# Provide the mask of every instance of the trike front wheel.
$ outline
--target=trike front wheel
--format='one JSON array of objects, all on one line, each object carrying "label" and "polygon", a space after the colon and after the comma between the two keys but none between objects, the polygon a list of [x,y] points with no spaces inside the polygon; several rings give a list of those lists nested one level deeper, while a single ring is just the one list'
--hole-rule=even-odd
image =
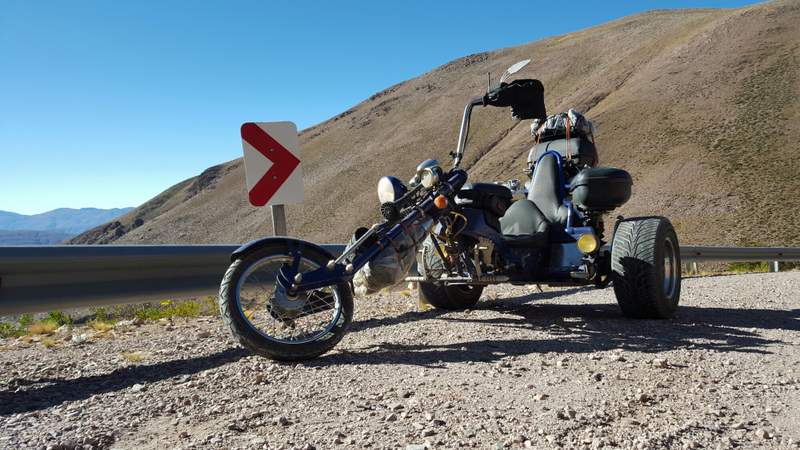
[{"label": "trike front wheel", "polygon": [[[262,356],[281,361],[294,361],[311,359],[329,351],[342,339],[352,320],[353,302],[349,284],[343,283],[299,294],[293,297],[287,295],[277,288],[277,273],[283,264],[292,264],[293,258],[286,243],[278,242],[233,260],[226,272],[220,285],[219,304],[222,319],[238,342],[244,347]],[[331,256],[306,246],[299,262],[299,271],[313,270],[325,264]]]}]

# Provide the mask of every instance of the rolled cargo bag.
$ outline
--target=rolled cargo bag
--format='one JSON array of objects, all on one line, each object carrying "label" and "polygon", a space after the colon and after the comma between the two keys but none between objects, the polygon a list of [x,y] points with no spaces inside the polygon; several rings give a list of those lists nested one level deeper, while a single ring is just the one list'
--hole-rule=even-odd
[{"label": "rolled cargo bag", "polygon": [[[432,220],[427,219],[422,222],[418,222],[410,225],[405,230],[398,238],[390,241],[388,246],[354,274],[353,283],[355,294],[360,295],[369,295],[400,283],[406,276],[415,262],[417,250],[425,238],[432,225]],[[366,232],[367,228],[362,227],[356,230],[348,245],[348,248]],[[364,245],[370,245],[367,241]]]}]

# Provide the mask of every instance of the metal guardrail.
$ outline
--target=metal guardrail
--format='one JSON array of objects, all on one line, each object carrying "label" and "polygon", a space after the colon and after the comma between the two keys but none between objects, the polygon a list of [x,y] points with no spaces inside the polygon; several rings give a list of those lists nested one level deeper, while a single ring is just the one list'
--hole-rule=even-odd
[{"label": "metal guardrail", "polygon": [[[0,247],[0,315],[39,311],[196,297],[216,294],[223,274],[230,262],[230,255],[239,245],[165,245],[111,246],[22,246]],[[687,262],[729,261],[800,261],[800,248],[681,247],[682,260]],[[342,253],[344,245],[324,245],[333,253]]]},{"label": "metal guardrail", "polygon": [[681,246],[681,257],[683,261],[692,262],[708,262],[712,261],[739,262],[780,261],[800,261],[800,248],[772,247],[713,247],[691,246]]},{"label": "metal guardrail", "polygon": [[[230,263],[230,255],[240,245],[168,245],[88,246],[18,246],[0,247],[0,315],[91,306],[97,306],[198,297],[216,294],[223,274]],[[341,253],[344,245],[322,245],[334,253]]]}]

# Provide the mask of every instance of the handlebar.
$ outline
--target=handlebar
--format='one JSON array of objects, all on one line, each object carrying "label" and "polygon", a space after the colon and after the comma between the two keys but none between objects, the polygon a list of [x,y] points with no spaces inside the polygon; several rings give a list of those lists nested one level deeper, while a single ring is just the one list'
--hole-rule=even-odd
[{"label": "handlebar", "polygon": [[463,157],[464,150],[468,135],[472,108],[479,105],[485,105],[485,96],[473,98],[465,107],[459,133],[459,138],[456,150],[452,154],[454,160],[453,169],[457,169]]},{"label": "handlebar", "polygon": [[478,106],[512,107],[512,116],[520,120],[536,118],[545,119],[546,115],[544,100],[544,88],[540,80],[528,79],[521,79],[506,83],[500,83],[484,95],[470,100],[465,107],[460,128],[458,144],[455,151],[451,153],[454,160],[453,168],[457,168],[463,158],[464,150],[468,136],[471,114],[473,107]]},{"label": "handlebar", "polygon": [[433,199],[440,194],[448,196],[459,191],[467,181],[467,173],[459,169],[454,169],[446,174],[446,179],[442,179],[437,186],[429,190],[424,191],[422,185],[417,185],[409,191],[401,198],[393,202],[386,202],[381,205],[381,214],[388,222],[395,222],[401,219],[403,210],[408,212],[409,208],[419,209],[427,214],[433,211]]}]

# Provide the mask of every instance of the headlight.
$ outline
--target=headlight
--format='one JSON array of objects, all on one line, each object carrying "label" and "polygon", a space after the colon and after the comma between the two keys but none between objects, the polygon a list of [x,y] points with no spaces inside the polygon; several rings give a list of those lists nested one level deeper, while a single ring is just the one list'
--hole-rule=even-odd
[{"label": "headlight", "polygon": [[407,189],[400,180],[395,177],[389,176],[385,176],[379,179],[377,191],[380,204],[383,204],[389,202],[394,202],[406,194]]}]

